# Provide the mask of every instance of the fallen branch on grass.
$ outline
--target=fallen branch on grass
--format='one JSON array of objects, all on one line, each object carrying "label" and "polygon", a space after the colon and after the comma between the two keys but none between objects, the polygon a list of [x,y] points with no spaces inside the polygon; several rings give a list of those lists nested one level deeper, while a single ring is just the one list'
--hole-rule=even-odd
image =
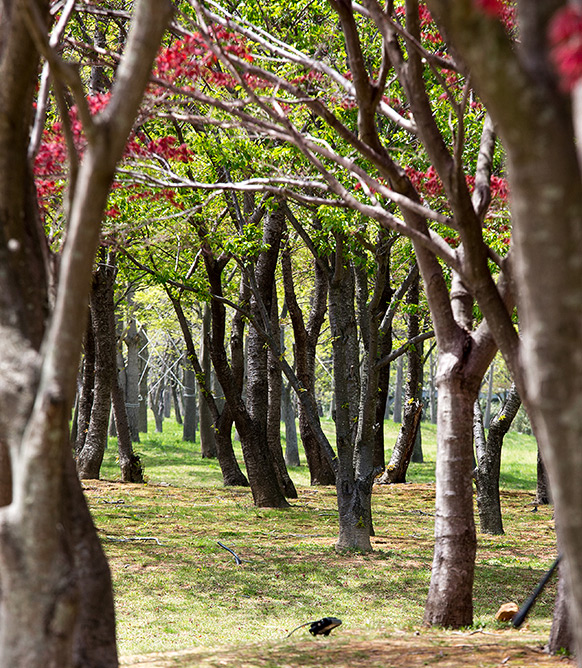
[{"label": "fallen branch on grass", "polygon": [[125,537],[121,538],[109,536],[105,536],[106,539],[115,542],[119,542],[142,541],[155,541],[159,545],[163,545],[157,537]]}]

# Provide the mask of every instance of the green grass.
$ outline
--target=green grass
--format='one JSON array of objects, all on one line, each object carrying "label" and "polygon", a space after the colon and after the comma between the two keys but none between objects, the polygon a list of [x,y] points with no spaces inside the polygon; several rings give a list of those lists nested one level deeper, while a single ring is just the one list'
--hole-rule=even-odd
[{"label": "green grass", "polygon": [[[340,616],[345,628],[378,635],[397,629],[411,632],[420,628],[429,581],[432,556],[434,510],[435,426],[423,424],[424,464],[411,464],[408,485],[377,487],[372,500],[375,526],[374,551],[368,555],[337,555],[334,549],[337,532],[337,507],[333,488],[310,488],[307,467],[290,469],[300,495],[286,511],[254,508],[248,488],[224,488],[217,461],[201,458],[199,443],[182,443],[180,427],[166,419],[163,434],[145,433],[136,448],[142,458],[148,483],[144,485],[121,484],[115,458],[115,439],[111,439],[102,471],[102,481],[84,481],[86,492],[112,568],[116,599],[120,652],[130,654],[280,639],[296,625],[328,615]],[[555,548],[551,509],[543,508],[533,514],[529,505],[535,485],[535,444],[530,437],[510,433],[503,455],[502,500],[507,535],[498,537],[480,536],[475,587],[475,625],[497,630],[493,617],[501,602],[524,600],[552,559]],[[536,632],[547,633],[553,600],[550,588],[535,608],[530,627]],[[216,544],[220,541],[233,549],[246,561],[237,567],[231,555]],[[398,427],[386,422],[386,440],[393,443]]]}]

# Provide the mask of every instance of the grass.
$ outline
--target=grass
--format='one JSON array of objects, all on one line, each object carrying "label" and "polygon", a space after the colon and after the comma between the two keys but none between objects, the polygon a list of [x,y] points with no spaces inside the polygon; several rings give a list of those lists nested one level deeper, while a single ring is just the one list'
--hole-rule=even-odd
[{"label": "grass", "polygon": [[[224,488],[217,461],[201,458],[199,444],[181,442],[180,428],[166,419],[163,434],[147,433],[136,447],[143,460],[148,481],[146,485],[121,484],[115,460],[115,439],[109,445],[100,481],[84,481],[85,490],[112,569],[116,599],[120,653],[124,656],[196,649],[195,665],[214,665],[217,649],[202,656],[210,647],[256,647],[277,654],[283,646],[303,647],[309,636],[304,628],[286,642],[283,637],[295,626],[328,615],[339,616],[345,624],[329,638],[350,638],[352,650],[361,642],[380,642],[396,634],[409,639],[420,632],[431,646],[439,639],[448,647],[447,635],[431,634],[422,629],[422,615],[428,589],[433,544],[435,427],[423,424],[424,463],[411,465],[408,485],[375,487],[373,509],[376,532],[373,553],[339,555],[333,550],[337,534],[337,507],[333,488],[310,488],[306,467],[290,469],[300,495],[287,511],[254,508],[248,488]],[[554,557],[555,541],[551,508],[541,507],[534,514],[531,504],[535,487],[536,453],[533,438],[511,433],[504,448],[501,483],[506,535],[495,537],[480,535],[474,593],[475,615],[474,629],[485,629],[484,633],[513,633],[493,620],[497,608],[506,601],[524,601]],[[548,588],[530,616],[528,631],[537,643],[548,635],[553,603],[553,586]],[[326,665],[318,653],[310,664],[302,654],[295,664],[278,663],[271,655],[255,665]],[[244,563],[236,567],[233,557],[216,543],[220,541],[242,556]],[[160,665],[193,665],[186,653]],[[393,442],[398,426],[386,422],[386,442]],[[328,646],[307,644],[305,651]],[[350,665],[360,665],[352,655]]]}]

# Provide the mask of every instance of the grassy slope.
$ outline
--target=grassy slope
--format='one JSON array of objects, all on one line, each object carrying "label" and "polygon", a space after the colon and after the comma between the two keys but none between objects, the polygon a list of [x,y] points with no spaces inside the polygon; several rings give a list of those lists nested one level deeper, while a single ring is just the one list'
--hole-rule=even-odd
[{"label": "grassy slope", "polygon": [[[342,633],[358,633],[377,638],[397,630],[409,633],[420,630],[432,556],[434,484],[435,428],[423,424],[424,464],[411,464],[408,485],[377,487],[374,495],[375,549],[371,555],[337,555],[333,548],[338,528],[334,489],[310,488],[305,467],[291,470],[300,495],[286,512],[254,508],[248,489],[222,487],[218,462],[201,459],[198,444],[182,443],[179,428],[167,420],[162,434],[148,433],[137,447],[145,463],[148,485],[140,486],[116,483],[115,440],[110,445],[102,473],[104,480],[83,483],[112,566],[116,594],[120,650],[122,655],[280,639],[298,624],[332,614],[343,619]],[[502,489],[506,535],[497,537],[480,536],[475,588],[475,626],[495,632],[502,628],[492,619],[501,602],[524,600],[554,556],[555,547],[551,508],[532,509],[536,461],[535,444],[530,437],[511,433],[503,455]],[[542,639],[548,632],[553,598],[552,586],[537,605],[530,619],[530,630]],[[231,556],[216,544],[218,540],[235,550],[246,562],[237,568]],[[387,443],[393,442],[398,427],[386,422]],[[303,641],[307,630],[296,632]],[[157,540],[124,540],[149,537]]]}]

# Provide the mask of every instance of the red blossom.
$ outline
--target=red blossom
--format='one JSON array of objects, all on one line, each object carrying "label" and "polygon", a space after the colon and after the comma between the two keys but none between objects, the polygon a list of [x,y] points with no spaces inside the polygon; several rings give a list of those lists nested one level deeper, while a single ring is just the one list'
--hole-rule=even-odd
[{"label": "red blossom", "polygon": [[567,5],[555,13],[550,24],[549,33],[549,39],[551,47],[551,54],[560,78],[562,88],[566,91],[570,91],[582,76],[582,9],[575,5]]},{"label": "red blossom", "polygon": [[501,0],[474,0],[475,5],[482,11],[487,14],[493,17],[498,18],[503,18],[504,6]]}]

